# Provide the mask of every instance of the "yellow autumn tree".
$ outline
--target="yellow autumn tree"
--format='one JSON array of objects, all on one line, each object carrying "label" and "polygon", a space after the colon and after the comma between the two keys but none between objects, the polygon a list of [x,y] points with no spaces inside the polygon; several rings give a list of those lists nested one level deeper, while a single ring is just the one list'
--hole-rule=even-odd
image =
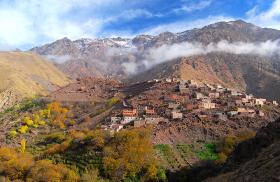
[{"label": "yellow autumn tree", "polygon": [[23,180],[26,174],[30,168],[34,163],[33,156],[27,153],[22,153],[18,152],[14,149],[10,148],[0,148],[0,174],[4,176],[10,180],[13,181],[19,180]]},{"label": "yellow autumn tree", "polygon": [[21,143],[20,151],[23,153],[25,152],[26,148],[26,141],[27,143],[26,139],[22,139],[20,143]]},{"label": "yellow autumn tree", "polygon": [[158,168],[155,160],[153,146],[151,142],[151,129],[144,129],[142,128],[140,129],[124,130],[116,134],[111,140],[109,144],[105,147],[104,152],[105,156],[103,160],[104,164],[105,172],[112,180],[123,180],[126,178],[132,178],[142,173],[145,180],[150,180],[156,178]]},{"label": "yellow autumn tree", "polygon": [[41,161],[37,161],[34,166],[30,169],[30,171],[27,176],[27,182],[39,182],[37,181],[44,182],[57,182],[55,181],[64,182],[74,182],[79,181],[79,176],[73,171],[61,164],[57,164],[57,165],[51,163],[51,161],[45,160],[39,160]]},{"label": "yellow autumn tree", "polygon": [[58,102],[53,102],[48,105],[48,110],[50,110],[51,114],[51,120],[50,124],[54,126],[57,126],[61,128],[65,128],[65,122],[67,118],[67,113],[68,115],[69,110],[66,108],[61,107],[61,104]]}]

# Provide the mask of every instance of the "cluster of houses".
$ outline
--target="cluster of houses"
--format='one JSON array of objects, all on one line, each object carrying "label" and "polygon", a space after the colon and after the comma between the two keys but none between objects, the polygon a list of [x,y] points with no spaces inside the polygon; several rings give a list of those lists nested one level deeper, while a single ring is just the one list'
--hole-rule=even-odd
[{"label": "cluster of houses", "polygon": [[252,95],[248,95],[238,90],[226,88],[220,85],[200,84],[192,80],[166,79],[158,80],[157,79],[150,81],[155,83],[153,87],[136,97],[123,101],[123,107],[118,110],[114,115],[107,119],[106,125],[103,125],[104,129],[117,132],[127,125],[135,127],[139,127],[151,124],[155,125],[162,122],[165,123],[167,122],[178,121],[191,116],[195,117],[201,120],[210,120],[214,118],[225,121],[237,117],[265,117],[265,113],[262,108],[265,105],[278,106],[277,101],[270,102],[265,99],[260,98],[256,98]]}]

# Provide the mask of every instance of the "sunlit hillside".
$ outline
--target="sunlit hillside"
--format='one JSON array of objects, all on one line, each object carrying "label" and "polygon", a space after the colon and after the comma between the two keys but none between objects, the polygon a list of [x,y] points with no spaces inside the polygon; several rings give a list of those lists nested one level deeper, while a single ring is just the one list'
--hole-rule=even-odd
[{"label": "sunlit hillside", "polygon": [[62,73],[51,63],[46,61],[39,56],[31,53],[15,52],[0,52],[0,95],[1,99],[0,106],[0,110],[6,108],[10,106],[15,102],[20,100],[24,97],[31,97],[35,95],[43,95],[58,88],[59,86],[63,86],[69,83],[69,79]]}]

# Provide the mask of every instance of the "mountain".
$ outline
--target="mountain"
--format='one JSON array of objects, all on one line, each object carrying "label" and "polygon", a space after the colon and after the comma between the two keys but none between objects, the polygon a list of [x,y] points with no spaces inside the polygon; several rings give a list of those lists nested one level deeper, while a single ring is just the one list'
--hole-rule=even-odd
[{"label": "mountain", "polygon": [[25,52],[1,52],[0,55],[0,111],[4,110],[11,106],[15,103],[21,101],[25,97],[31,97],[37,95],[43,95],[48,93],[56,89],[69,83],[69,79],[67,78],[65,74],[58,70],[54,65],[40,57],[40,56],[33,53]]},{"label": "mountain", "polygon": [[[241,89],[260,97],[280,100],[280,94],[270,90],[274,89],[278,89],[280,85],[279,75],[280,77],[279,55],[271,54],[258,54],[253,52],[243,53],[227,52],[230,48],[221,51],[217,50],[208,52],[202,51],[195,53],[185,55],[181,53],[175,53],[180,48],[174,47],[168,54],[174,54],[170,57],[164,50],[168,46],[174,45],[185,46],[185,50],[192,49],[183,44],[187,42],[200,46],[211,46],[222,41],[229,43],[249,43],[249,46],[258,45],[264,43],[269,44],[280,39],[280,31],[272,29],[264,28],[259,27],[241,20],[226,22],[220,22],[206,26],[200,29],[193,29],[178,33],[164,32],[156,36],[148,35],[140,35],[130,39],[126,38],[83,39],[72,41],[66,38],[54,42],[40,47],[36,47],[30,50],[55,61],[60,69],[72,77],[83,77],[87,76],[108,77],[115,77],[132,81],[141,81],[165,77],[178,77],[216,83]],[[219,47],[223,48],[228,45],[222,45]],[[259,51],[263,51],[261,46]],[[248,47],[243,48],[245,51]]]},{"label": "mountain", "polygon": [[269,58],[256,55],[247,55],[249,54],[239,55],[219,52],[221,53],[210,53],[205,55],[201,55],[179,58],[173,61],[160,64],[143,73],[140,73],[134,76],[129,80],[133,82],[149,80],[157,78],[175,77],[187,80],[195,80],[201,83],[221,84],[231,88],[237,88],[260,97],[267,98],[272,100],[275,99],[280,100],[280,95],[276,90],[280,88],[280,77],[279,70]]}]

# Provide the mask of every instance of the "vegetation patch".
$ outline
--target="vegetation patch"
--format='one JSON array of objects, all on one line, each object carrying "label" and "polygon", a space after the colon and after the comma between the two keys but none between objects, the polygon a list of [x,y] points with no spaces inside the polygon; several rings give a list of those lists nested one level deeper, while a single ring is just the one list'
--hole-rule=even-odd
[{"label": "vegetation patch", "polygon": [[172,166],[176,166],[175,165],[177,162],[175,157],[171,146],[167,144],[158,144],[157,146],[156,144],[154,148],[158,151],[159,151],[160,155]]},{"label": "vegetation patch", "polygon": [[209,160],[214,161],[218,159],[218,154],[216,152],[216,145],[212,143],[207,143],[203,145],[205,146],[204,147],[203,149],[196,152],[196,155],[202,160]]}]

